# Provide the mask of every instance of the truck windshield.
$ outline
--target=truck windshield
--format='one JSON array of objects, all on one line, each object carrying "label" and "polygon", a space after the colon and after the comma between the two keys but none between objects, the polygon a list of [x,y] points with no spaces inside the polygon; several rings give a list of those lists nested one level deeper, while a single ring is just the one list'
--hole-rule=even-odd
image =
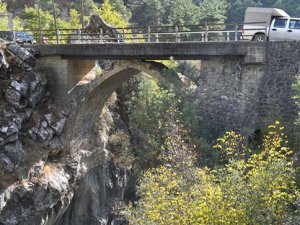
[{"label": "truck windshield", "polygon": [[289,24],[289,28],[292,29],[300,29],[300,20],[291,19]]},{"label": "truck windshield", "polygon": [[283,19],[277,18],[275,20],[274,27],[277,28],[285,28],[286,27],[287,19]]}]

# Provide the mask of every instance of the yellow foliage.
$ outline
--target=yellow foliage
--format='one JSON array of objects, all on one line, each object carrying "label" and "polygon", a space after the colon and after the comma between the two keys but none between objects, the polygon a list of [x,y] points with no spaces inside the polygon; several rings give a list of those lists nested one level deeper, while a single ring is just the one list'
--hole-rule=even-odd
[{"label": "yellow foliage", "polygon": [[94,3],[93,7],[93,11],[101,16],[102,19],[109,24],[118,27],[128,27],[128,22],[123,18],[121,14],[116,11],[114,11],[110,3],[110,0],[104,0],[104,2],[99,9]]},{"label": "yellow foliage", "polygon": [[80,27],[81,25],[79,17],[80,17],[80,16],[77,10],[73,9],[70,9],[69,13],[70,17],[69,20],[70,28],[75,29],[81,28]]},{"label": "yellow foliage", "polygon": [[213,170],[197,168],[190,164],[183,171],[174,166],[166,165],[146,171],[142,177],[138,191],[140,197],[135,206],[130,205],[121,212],[128,218],[130,224],[139,225],[167,225],[171,224],[185,225],[192,224],[205,225],[209,224],[232,225],[248,225],[283,224],[292,217],[300,197],[299,191],[295,184],[295,172],[293,168],[293,164],[289,158],[291,151],[286,145],[286,137],[279,122],[269,126],[269,131],[264,137],[261,152],[247,156],[250,151],[244,144],[244,137],[233,132],[227,132],[223,138],[218,139],[218,143],[215,147],[227,155],[227,166]]}]

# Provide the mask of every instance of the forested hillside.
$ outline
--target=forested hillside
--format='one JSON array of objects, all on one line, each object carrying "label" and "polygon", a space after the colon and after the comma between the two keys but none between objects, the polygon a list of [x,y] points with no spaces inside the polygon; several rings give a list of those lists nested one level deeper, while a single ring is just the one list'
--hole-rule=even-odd
[{"label": "forested hillside", "polygon": [[[133,23],[144,25],[167,24],[198,23],[202,21],[216,21],[239,22],[243,22],[243,17],[246,7],[250,6],[271,7],[275,7],[283,9],[293,16],[300,17],[300,0],[218,0],[110,0],[110,2],[115,9],[124,15]],[[30,7],[37,7],[38,0],[2,0],[1,2],[7,3],[9,11],[19,16],[22,15],[25,6]],[[72,7],[80,11],[81,9],[81,0],[60,0],[55,2],[63,16],[66,17],[68,12]],[[89,15],[93,2],[99,4],[103,3],[103,0],[82,0],[85,9],[85,13]],[[52,2],[47,0],[39,0],[42,9],[52,10]]]}]

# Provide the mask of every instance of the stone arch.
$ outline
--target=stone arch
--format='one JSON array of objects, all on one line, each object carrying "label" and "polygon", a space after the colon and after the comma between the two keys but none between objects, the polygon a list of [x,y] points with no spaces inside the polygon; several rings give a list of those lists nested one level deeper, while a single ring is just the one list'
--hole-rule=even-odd
[{"label": "stone arch", "polygon": [[[88,138],[90,134],[90,130],[93,126],[100,114],[103,108],[105,103],[111,94],[127,80],[137,74],[143,72],[158,79],[169,79],[165,76],[168,69],[163,64],[155,62],[126,61],[124,60],[113,62],[110,69],[102,71],[102,74],[98,76],[90,73],[81,79],[69,92],[69,96],[70,96],[73,114],[70,118],[67,127],[67,132],[69,136],[68,140],[72,140]],[[173,74],[178,78],[177,74]]]}]

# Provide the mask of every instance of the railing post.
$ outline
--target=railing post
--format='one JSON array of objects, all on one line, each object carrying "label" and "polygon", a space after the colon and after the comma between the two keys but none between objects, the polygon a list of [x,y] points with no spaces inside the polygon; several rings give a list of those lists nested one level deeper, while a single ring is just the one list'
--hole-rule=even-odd
[{"label": "railing post", "polygon": [[100,42],[103,42],[103,30],[104,29],[100,28],[100,33],[99,38]]},{"label": "railing post", "polygon": [[208,24],[209,23],[205,22],[205,41],[208,41],[208,31],[209,27],[208,29]]},{"label": "railing post", "polygon": [[[125,29],[123,28],[122,30],[124,42],[125,42]],[[133,37],[133,36],[132,35],[132,37]]]},{"label": "railing post", "polygon": [[79,40],[81,43],[82,39],[81,34],[81,29],[78,30],[79,32],[78,31],[79,35]]},{"label": "railing post", "polygon": [[180,39],[180,35],[178,26],[175,26],[175,42],[180,42],[181,40]]},{"label": "railing post", "polygon": [[118,34],[117,37],[117,42],[120,43],[120,34]]},{"label": "railing post", "polygon": [[149,25],[148,28],[147,40],[148,38],[147,42],[150,43],[151,41],[151,29]]},{"label": "railing post", "polygon": [[39,44],[43,43],[42,42],[42,39],[41,28],[39,28]]},{"label": "railing post", "polygon": [[16,31],[13,31],[13,41],[16,42]]},{"label": "railing post", "polygon": [[238,41],[238,24],[235,24],[235,41]]},{"label": "railing post", "polygon": [[228,30],[226,34],[227,35],[226,40],[229,41],[230,41],[230,32]]},{"label": "railing post", "polygon": [[159,41],[159,34],[157,32],[155,35],[156,43],[160,42]]},{"label": "railing post", "polygon": [[178,38],[177,40],[178,36],[178,26],[175,26],[175,41],[177,44],[178,40]]},{"label": "railing post", "polygon": [[60,32],[58,28],[56,30],[56,40],[57,44],[60,44]]}]

